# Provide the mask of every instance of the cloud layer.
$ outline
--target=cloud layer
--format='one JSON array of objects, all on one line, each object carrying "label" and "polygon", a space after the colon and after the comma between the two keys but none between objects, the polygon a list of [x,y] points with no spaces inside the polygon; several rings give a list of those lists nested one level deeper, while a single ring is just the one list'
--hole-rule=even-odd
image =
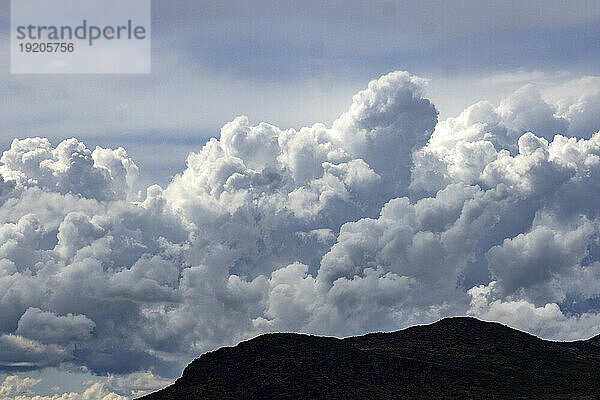
[{"label": "cloud layer", "polygon": [[111,376],[107,377],[104,381],[100,382],[82,381],[83,390],[79,392],[61,392],[60,387],[55,385],[52,389],[53,394],[43,395],[35,394],[43,379],[27,377],[22,378],[17,375],[8,375],[0,385],[0,395],[3,400],[126,400],[139,397],[168,385],[171,381],[159,378],[150,373],[134,373],[124,377]]},{"label": "cloud layer", "polygon": [[438,111],[422,94],[427,81],[404,72],[393,72],[372,82],[353,97],[352,106],[329,126],[317,124],[299,129],[284,129],[265,123],[254,125],[243,115],[224,125],[218,139],[210,139],[199,152],[188,154],[187,167],[164,188],[153,184],[141,198],[131,190],[139,169],[123,149],[89,149],[74,138],[53,146],[46,138],[15,139],[0,161],[0,368],[81,368],[100,374],[151,371],[162,376],[177,376],[185,363],[201,353],[267,331],[296,331],[338,335],[397,329],[451,315],[466,314],[499,321],[551,339],[578,339],[600,332],[600,218],[597,198],[600,188],[600,124],[597,118],[598,90],[559,99],[544,98],[533,86],[525,86],[496,106],[488,102],[476,103],[457,116],[437,123]]}]

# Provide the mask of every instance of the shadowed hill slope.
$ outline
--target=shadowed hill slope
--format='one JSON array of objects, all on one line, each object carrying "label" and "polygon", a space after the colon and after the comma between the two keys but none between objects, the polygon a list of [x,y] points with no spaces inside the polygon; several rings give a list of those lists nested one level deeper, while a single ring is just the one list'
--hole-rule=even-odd
[{"label": "shadowed hill slope", "polygon": [[600,347],[596,346],[599,337],[577,342],[556,342],[546,341],[497,323],[483,322],[473,318],[457,317],[442,320],[430,325],[418,326],[391,333],[376,333],[344,339],[293,334],[269,334],[203,355],[187,366],[181,378],[172,385],[158,392],[145,396],[143,400],[198,399],[562,399],[597,399],[600,394]]}]

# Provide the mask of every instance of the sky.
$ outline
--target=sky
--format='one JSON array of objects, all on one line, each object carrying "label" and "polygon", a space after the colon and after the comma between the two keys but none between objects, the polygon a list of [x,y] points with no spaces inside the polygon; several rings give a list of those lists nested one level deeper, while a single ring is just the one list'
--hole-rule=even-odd
[{"label": "sky", "polygon": [[600,185],[600,74],[600,3],[593,1],[337,1],[318,2],[254,1],[154,1],[152,5],[152,73],[147,75],[13,75],[9,74],[9,3],[0,3],[0,365],[0,397],[11,400],[46,399],[126,400],[171,383],[191,360],[205,352],[268,332],[289,331],[339,336],[400,329],[458,314],[501,322],[547,339],[573,340],[600,333],[600,211],[596,203]]}]

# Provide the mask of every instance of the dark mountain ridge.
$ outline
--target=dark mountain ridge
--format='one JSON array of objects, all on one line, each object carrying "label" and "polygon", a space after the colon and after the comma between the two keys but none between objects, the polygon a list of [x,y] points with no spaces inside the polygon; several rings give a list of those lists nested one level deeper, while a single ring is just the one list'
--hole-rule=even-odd
[{"label": "dark mountain ridge", "polygon": [[342,339],[288,333],[266,334],[232,347],[225,347],[201,356],[186,367],[182,376],[173,385],[141,398],[144,400],[201,399],[600,399],[600,335],[586,341],[566,342],[547,341],[497,323],[485,322],[469,317],[445,318],[431,325],[417,326],[391,333],[376,333]]}]

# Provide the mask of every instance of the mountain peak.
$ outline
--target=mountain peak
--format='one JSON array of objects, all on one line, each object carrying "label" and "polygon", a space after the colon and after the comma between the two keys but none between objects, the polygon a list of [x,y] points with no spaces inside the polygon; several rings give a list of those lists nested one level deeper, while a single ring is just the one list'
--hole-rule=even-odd
[{"label": "mountain peak", "polygon": [[416,326],[396,332],[370,334],[343,339],[288,333],[265,334],[232,347],[226,347],[203,355],[187,366],[182,376],[170,387],[142,398],[148,400],[193,399],[344,399],[395,398],[425,399],[438,398],[492,398],[496,399],[533,398],[575,399],[592,398],[600,391],[600,348],[586,342],[556,342],[546,341],[498,323],[481,321],[470,317],[445,318],[430,325]]},{"label": "mountain peak", "polygon": [[584,341],[595,346],[600,347],[600,334]]}]

